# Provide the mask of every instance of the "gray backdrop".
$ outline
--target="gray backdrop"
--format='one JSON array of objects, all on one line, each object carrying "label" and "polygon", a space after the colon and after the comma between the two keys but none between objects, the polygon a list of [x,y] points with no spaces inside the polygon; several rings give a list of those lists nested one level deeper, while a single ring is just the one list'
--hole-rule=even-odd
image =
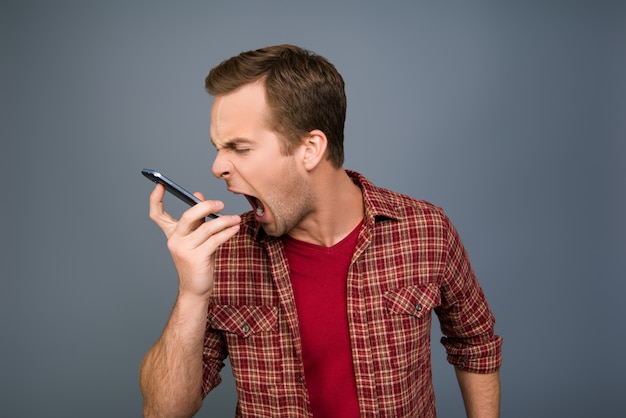
[{"label": "gray backdrop", "polygon": [[[230,195],[210,173],[213,151],[208,141],[210,97],[203,91],[203,79],[212,66],[240,51],[286,42],[308,47],[332,60],[345,77],[349,102],[346,135],[347,167],[358,170],[380,185],[427,200],[444,207],[459,230],[497,318],[497,332],[504,336],[503,417],[614,417],[626,415],[625,239],[626,119],[626,18],[624,2],[594,1],[420,2],[326,1],[43,1],[1,1],[0,12],[1,91],[1,276],[0,415],[8,417],[139,417],[142,401],[137,382],[140,359],[162,330],[176,294],[176,276],[160,230],[147,218],[149,183],[139,174],[142,167],[158,168],[185,186],[226,202],[228,213],[248,209],[243,199]],[[440,417],[461,417],[463,408],[452,368],[445,363],[435,323],[433,362]],[[200,416],[232,417],[235,397],[230,370],[224,370],[224,383],[207,400]],[[170,198],[167,205],[176,215],[184,208]]]}]

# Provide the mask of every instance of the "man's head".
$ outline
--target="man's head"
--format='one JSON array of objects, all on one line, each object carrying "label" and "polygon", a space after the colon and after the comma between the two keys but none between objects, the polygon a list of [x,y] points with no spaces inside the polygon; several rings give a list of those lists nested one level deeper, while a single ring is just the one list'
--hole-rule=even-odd
[{"label": "man's head", "polygon": [[205,81],[206,90],[213,96],[229,94],[247,84],[259,81],[264,85],[266,100],[269,110],[268,127],[280,135],[282,142],[282,152],[288,155],[299,145],[306,134],[316,129],[323,131],[328,140],[327,157],[333,166],[339,169],[343,164],[344,158],[343,145],[346,110],[346,99],[343,79],[334,66],[324,58],[311,52],[292,45],[279,45],[242,53],[223,62],[211,70]]}]

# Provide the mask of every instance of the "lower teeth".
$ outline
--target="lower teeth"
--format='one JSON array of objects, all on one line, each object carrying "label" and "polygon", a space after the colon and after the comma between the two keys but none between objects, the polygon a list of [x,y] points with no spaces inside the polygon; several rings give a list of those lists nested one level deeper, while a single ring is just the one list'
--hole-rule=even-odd
[{"label": "lower teeth", "polygon": [[257,207],[256,211],[256,215],[259,216],[263,216],[264,214],[264,209],[261,207]]}]

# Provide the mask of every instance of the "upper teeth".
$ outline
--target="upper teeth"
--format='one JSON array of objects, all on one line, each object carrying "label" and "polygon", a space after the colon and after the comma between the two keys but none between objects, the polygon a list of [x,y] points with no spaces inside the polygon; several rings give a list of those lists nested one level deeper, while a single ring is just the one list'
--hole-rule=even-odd
[{"label": "upper teeth", "polygon": [[264,211],[263,207],[259,206],[256,209],[256,215],[261,216],[265,215],[264,214]]}]

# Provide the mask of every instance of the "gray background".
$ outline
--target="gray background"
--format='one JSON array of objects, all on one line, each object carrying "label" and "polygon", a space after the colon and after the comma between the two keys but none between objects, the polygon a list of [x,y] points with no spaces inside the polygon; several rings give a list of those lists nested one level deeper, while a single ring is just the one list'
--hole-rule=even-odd
[{"label": "gray background", "polygon": [[[427,200],[444,207],[459,230],[497,318],[497,332],[504,336],[503,417],[626,417],[625,245],[626,113],[626,17],[624,3],[604,1],[379,2],[367,1],[100,1],[19,1],[2,1],[0,8],[1,91],[0,164],[2,179],[0,278],[0,415],[8,417],[139,417],[142,403],[137,381],[139,361],[163,327],[176,294],[176,276],[160,230],[147,218],[149,183],[138,173],[143,166],[162,170],[181,184],[226,202],[228,213],[248,210],[243,199],[228,194],[210,172],[213,151],[208,141],[210,97],[203,91],[203,79],[213,65],[241,51],[283,42],[295,43],[321,53],[335,63],[346,79],[349,102],[346,135],[347,167],[358,170],[380,185]],[[439,412],[441,417],[461,417],[463,408],[451,368],[445,362],[442,348],[435,342],[433,359]],[[209,396],[200,416],[229,417],[234,413],[234,389],[228,368],[224,384]],[[169,198],[169,210],[178,215],[183,207]]]}]

